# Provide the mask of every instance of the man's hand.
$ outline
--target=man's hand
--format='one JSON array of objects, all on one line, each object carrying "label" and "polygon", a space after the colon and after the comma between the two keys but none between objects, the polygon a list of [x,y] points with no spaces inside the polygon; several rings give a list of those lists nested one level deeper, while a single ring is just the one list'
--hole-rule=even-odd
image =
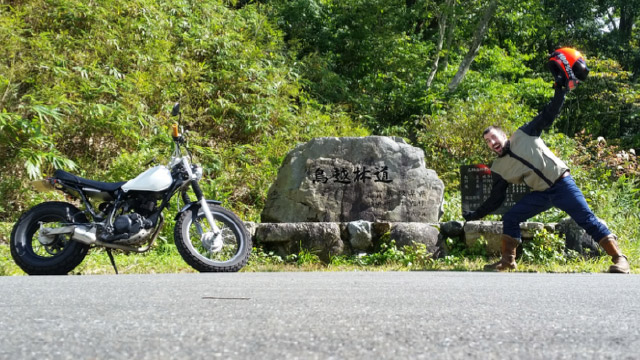
[{"label": "man's hand", "polygon": [[574,79],[568,80],[564,79],[560,81],[555,81],[553,85],[553,88],[561,88],[565,87],[568,91],[572,91],[576,88],[580,81],[578,79]]}]

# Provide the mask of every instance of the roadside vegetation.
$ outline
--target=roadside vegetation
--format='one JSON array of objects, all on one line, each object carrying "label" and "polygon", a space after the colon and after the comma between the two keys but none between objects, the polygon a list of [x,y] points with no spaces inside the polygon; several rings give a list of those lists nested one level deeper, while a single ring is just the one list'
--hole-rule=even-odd
[{"label": "roadside vegetation", "polygon": [[[293,254],[283,257],[271,252],[266,252],[260,247],[254,248],[247,266],[240,271],[247,272],[318,271],[482,271],[483,266],[497,260],[487,256],[484,243],[481,238],[474,247],[469,248],[459,241],[451,240],[447,242],[448,254],[443,257],[435,258],[426,249],[424,245],[398,248],[393,241],[383,245],[379,252],[370,254],[332,257],[328,263],[322,262],[316,255],[304,250],[297,254]],[[608,257],[585,257],[573,252],[565,252],[564,240],[555,235],[542,232],[536,235],[533,240],[524,244],[518,263],[518,272],[582,273],[587,272],[599,273],[606,272],[611,263]],[[153,251],[143,254],[127,254],[115,251],[114,256],[119,273],[123,274],[156,273],[191,273],[196,271],[186,264],[179,255],[174,245],[166,241],[162,241]],[[72,273],[78,275],[115,274],[114,270],[105,251],[94,249]],[[25,275],[20,268],[12,261],[8,246],[0,244],[0,276],[17,275]],[[632,260],[640,256],[636,247],[626,247],[625,252]],[[640,268],[632,266],[631,273],[640,273]]]},{"label": "roadside vegetation", "polygon": [[[132,0],[40,0],[20,1],[0,0],[0,41],[4,50],[0,65],[0,253],[0,276],[21,273],[12,262],[7,244],[11,224],[24,210],[44,200],[62,199],[62,195],[34,193],[28,183],[61,168],[85,177],[114,182],[135,177],[153,157],[162,163],[170,155],[169,113],[174,103],[180,101],[194,154],[206,170],[203,190],[248,221],[259,221],[267,192],[286,153],[298,143],[320,136],[394,135],[425,151],[427,166],[436,170],[446,186],[444,221],[460,220],[459,165],[492,161],[479,135],[487,125],[498,124],[510,131],[530,120],[552,95],[551,77],[545,67],[547,53],[561,46],[574,46],[584,53],[591,71],[589,78],[567,97],[563,112],[543,139],[567,163],[593,210],[617,235],[635,273],[640,266],[640,170],[634,149],[640,150],[640,1],[584,0],[578,8],[567,0],[552,2],[504,0],[497,1],[329,0]],[[282,259],[257,247],[246,271],[314,270],[478,270],[495,259],[450,240],[451,253],[437,260],[420,248],[398,249],[391,242],[382,252],[361,257],[337,257],[325,265],[306,252]],[[560,243],[549,234],[539,234],[541,240],[524,252],[518,266],[520,271],[599,272],[609,267],[607,257],[587,259],[564,252]],[[171,235],[173,223],[168,220],[158,246],[146,256],[120,254],[115,258],[122,273],[191,271],[176,253]],[[76,270],[82,274],[113,272],[105,253],[95,252]],[[556,222],[567,215],[551,210],[533,221]],[[474,54],[464,73],[461,65]]]}]

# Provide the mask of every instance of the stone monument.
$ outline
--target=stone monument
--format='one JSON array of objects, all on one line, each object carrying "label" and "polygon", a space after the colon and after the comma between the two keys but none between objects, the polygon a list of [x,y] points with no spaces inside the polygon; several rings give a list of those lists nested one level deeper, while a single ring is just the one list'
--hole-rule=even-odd
[{"label": "stone monument", "polygon": [[444,186],[434,170],[426,169],[424,153],[421,149],[408,145],[403,139],[396,137],[370,136],[338,138],[334,137],[316,138],[293,149],[285,158],[274,183],[269,190],[265,207],[261,216],[262,222],[283,223],[308,222],[347,222],[361,220],[373,222],[414,222],[437,223],[442,213]]}]

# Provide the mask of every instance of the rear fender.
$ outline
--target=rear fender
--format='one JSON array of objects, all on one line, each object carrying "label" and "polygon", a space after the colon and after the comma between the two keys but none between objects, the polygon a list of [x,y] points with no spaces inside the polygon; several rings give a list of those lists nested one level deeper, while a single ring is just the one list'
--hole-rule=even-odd
[{"label": "rear fender", "polygon": [[55,189],[50,179],[44,179],[40,180],[32,181],[31,184],[34,189],[39,192],[47,192],[54,191]]},{"label": "rear fender", "polygon": [[70,184],[53,177],[50,177],[45,179],[33,181],[31,183],[32,186],[36,191],[41,192],[61,191],[71,196],[71,197],[81,199],[82,195],[80,194],[82,190],[77,186]]}]

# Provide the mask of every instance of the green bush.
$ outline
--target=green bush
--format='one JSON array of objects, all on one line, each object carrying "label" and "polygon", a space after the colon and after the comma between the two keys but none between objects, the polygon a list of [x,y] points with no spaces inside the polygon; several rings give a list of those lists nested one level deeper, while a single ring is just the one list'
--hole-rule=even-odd
[{"label": "green bush", "polygon": [[554,233],[550,233],[544,229],[535,233],[533,239],[530,241],[523,241],[522,248],[522,255],[520,261],[538,265],[561,264],[566,261],[564,239]]},{"label": "green bush", "polygon": [[0,172],[14,174],[14,178],[4,177],[0,183],[0,196],[7,200],[0,210],[0,219],[14,219],[27,205],[37,200],[26,186],[27,180],[51,174],[57,168],[72,170],[85,177],[111,181],[128,180],[140,173],[152,157],[164,163],[171,152],[168,126],[172,120],[167,116],[174,102],[181,101],[184,115],[183,125],[209,176],[217,176],[203,185],[207,196],[221,198],[238,211],[255,220],[269,185],[282,158],[296,143],[318,136],[365,135],[367,131],[358,127],[338,109],[319,105],[302,93],[299,79],[280,32],[256,5],[243,6],[239,10],[229,9],[222,1],[186,2],[177,0],[151,1],[106,0],[101,2],[36,0],[0,6],[0,35],[6,55],[0,66],[0,130],[0,150],[6,154],[0,161]]}]

